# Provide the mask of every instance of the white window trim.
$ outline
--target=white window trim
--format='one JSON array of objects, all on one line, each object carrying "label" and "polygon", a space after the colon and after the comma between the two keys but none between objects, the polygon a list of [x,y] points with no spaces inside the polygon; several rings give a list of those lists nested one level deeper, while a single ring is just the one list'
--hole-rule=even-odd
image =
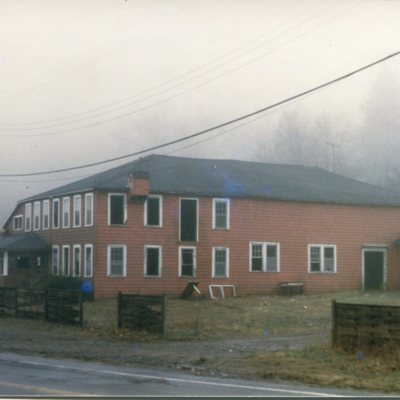
[{"label": "white window trim", "polygon": [[[336,245],[332,244],[308,244],[308,273],[313,274],[325,274],[329,275],[336,274],[337,272],[337,250]],[[319,271],[311,271],[311,248],[313,247],[319,247],[320,249],[321,261],[321,270]],[[334,252],[334,270],[333,272],[329,271],[325,271],[324,263],[325,263],[324,255],[324,251],[322,251],[326,248],[333,248]]]},{"label": "white window trim", "polygon": [[[111,226],[121,226],[127,223],[127,195],[123,193],[108,193],[108,225]],[[124,212],[123,220],[123,224],[111,224],[111,197],[114,196],[118,196],[123,197],[123,214]]]},{"label": "white window trim", "polygon": [[[73,198],[73,219],[72,217],[73,226],[74,228],[79,227],[81,227],[82,223],[82,199],[81,195],[74,195]],[[76,211],[79,211],[79,220],[77,224],[76,225],[75,216]],[[76,205],[76,200],[79,200],[79,207],[77,210]]]},{"label": "white window trim", "polygon": [[[258,273],[256,272],[278,273],[280,272],[280,243],[276,242],[262,242],[254,241],[249,243],[249,272]],[[252,245],[261,245],[262,247],[262,271],[253,271],[252,268]],[[276,246],[277,248],[277,270],[275,271],[271,271],[267,270],[267,246]]]},{"label": "white window trim", "polygon": [[[45,200],[43,201],[42,224],[43,230],[47,230],[50,229],[50,202],[49,200]],[[45,221],[45,206],[46,204],[48,208],[47,209],[48,213],[47,211],[48,223],[46,228]]]},{"label": "white window trim", "polygon": [[[84,277],[93,277],[93,245],[91,244],[85,244],[84,249]],[[87,274],[87,264],[86,251],[89,247],[91,250],[91,273],[89,274]]]},{"label": "white window trim", "polygon": [[[70,245],[63,245],[62,248],[62,259],[60,275],[65,276],[70,276],[71,255],[70,246]],[[68,265],[66,265],[65,260],[65,249],[68,249]],[[65,271],[66,268],[66,273],[64,273]]]},{"label": "white window trim", "polygon": [[[94,214],[94,198],[93,193],[88,193],[86,194],[85,195],[85,226],[93,226],[94,224],[93,218]],[[88,223],[87,214],[87,206],[89,202],[88,201],[89,198],[91,198],[90,202],[91,204],[91,214],[90,212],[91,218],[91,223]]]},{"label": "white window trim", "polygon": [[[218,246],[220,247],[213,247],[212,250],[212,277],[215,278],[222,278],[220,279],[229,278],[230,276],[230,267],[229,269],[230,263],[230,249],[227,247]],[[218,250],[225,250],[226,252],[226,276],[216,275],[215,266],[216,268],[215,252]]]},{"label": "white window trim", "polygon": [[[51,264],[51,271],[52,275],[60,275],[60,247],[57,245],[53,245],[52,247]],[[57,261],[56,270],[57,270],[56,274],[54,274],[53,269],[53,253],[56,248],[57,252]]]},{"label": "white window trim", "polygon": [[[62,200],[62,228],[70,228],[71,216],[71,210],[70,197],[63,197]],[[65,202],[69,203],[68,204],[67,211],[68,209],[68,219],[67,224],[65,224],[64,213]]]},{"label": "white window trim", "polygon": [[[162,246],[158,245],[145,245],[144,248],[144,276],[150,278],[158,278],[162,277]],[[148,275],[147,272],[147,249],[151,249],[156,247],[159,251],[158,256],[158,264],[159,268],[158,275]]]},{"label": "white window trim", "polygon": [[[58,198],[56,198],[52,200],[51,220],[52,228],[53,229],[59,229],[60,227],[60,218],[61,210],[60,199]],[[54,204],[57,203],[58,205],[58,213],[57,226],[54,225],[55,218],[54,217],[54,211],[55,209]]]},{"label": "white window trim", "polygon": [[[74,277],[78,277],[82,276],[82,254],[81,245],[77,244],[75,244],[74,246],[73,244],[73,248],[72,267],[72,276]],[[78,249],[79,249],[79,274],[75,274],[75,264],[76,260],[75,255],[75,250]]]},{"label": "white window trim", "polygon": [[[212,219],[213,217],[212,223],[213,229],[220,230],[229,230],[230,228],[230,199],[224,198],[213,198],[213,214]],[[216,203],[218,202],[222,202],[226,203],[227,207],[227,226],[223,228],[217,227],[216,224]]]},{"label": "white window trim", "polygon": [[3,254],[3,272],[0,276],[8,276],[8,251],[4,251]]},{"label": "white window trim", "polygon": [[[27,232],[32,230],[32,205],[33,204],[29,203],[25,205],[25,231]],[[27,227],[27,221],[29,221],[29,227]]]},{"label": "white window trim", "polygon": [[[188,278],[194,278],[196,277],[197,269],[197,264],[196,247],[194,246],[179,246],[179,277]],[[186,250],[184,249],[189,249],[193,250],[193,275],[182,275],[182,250]]]},{"label": "white window trim", "polygon": [[[118,244],[111,244],[113,245],[108,245],[107,250],[107,275],[108,277],[117,278],[122,278],[127,276],[126,265],[127,267],[127,247],[126,245]],[[123,271],[122,275],[112,275],[111,272],[111,249],[114,248],[123,248]]]},{"label": "white window trim", "polygon": [[[41,226],[41,202],[39,201],[35,201],[33,204],[33,230],[36,231],[40,230]],[[36,228],[35,220],[36,222],[36,216],[38,216],[38,226]],[[38,210],[38,215],[37,215],[36,211]]]},{"label": "white window trim", "polygon": [[198,198],[182,197],[183,198],[179,198],[179,241],[182,242],[181,237],[181,201],[184,200],[192,200],[196,201],[196,238],[195,242],[199,242],[199,200]]},{"label": "white window trim", "polygon": [[[146,199],[145,203],[144,204],[144,226],[149,227],[161,228],[163,225],[163,197],[160,195],[149,195]],[[159,220],[159,225],[149,225],[147,221],[147,200],[150,198],[158,198],[159,200],[159,216],[160,222]]]},{"label": "white window trim", "polygon": [[[16,214],[13,218],[13,230],[15,231],[19,231],[23,230],[23,215],[21,214],[17,215]],[[21,226],[20,228],[16,227],[16,220],[19,219],[21,220]]]}]

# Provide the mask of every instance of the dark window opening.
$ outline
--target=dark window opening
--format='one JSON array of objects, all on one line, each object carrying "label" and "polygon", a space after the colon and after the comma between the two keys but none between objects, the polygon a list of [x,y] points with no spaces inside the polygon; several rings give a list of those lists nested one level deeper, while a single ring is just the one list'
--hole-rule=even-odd
[{"label": "dark window opening", "polygon": [[110,224],[124,224],[125,220],[124,200],[124,196],[122,195],[111,195],[110,198]]},{"label": "dark window opening", "polygon": [[180,241],[197,241],[197,200],[181,199],[180,218]]},{"label": "dark window opening", "polygon": [[59,226],[59,201],[54,201],[53,204],[53,228],[58,228]]},{"label": "dark window opening", "polygon": [[160,275],[159,256],[159,248],[147,248],[146,251],[146,275],[149,276],[158,276]]},{"label": "dark window opening", "polygon": [[147,213],[146,217],[147,225],[152,226],[159,226],[161,225],[160,220],[160,198],[153,197],[149,197],[147,200]]},{"label": "dark window opening", "polygon": [[63,274],[64,276],[68,276],[69,274],[69,247],[64,247],[63,250]]},{"label": "dark window opening", "polygon": [[17,268],[24,269],[29,269],[30,267],[30,257],[22,256],[21,257],[17,257],[17,262],[16,264]]}]

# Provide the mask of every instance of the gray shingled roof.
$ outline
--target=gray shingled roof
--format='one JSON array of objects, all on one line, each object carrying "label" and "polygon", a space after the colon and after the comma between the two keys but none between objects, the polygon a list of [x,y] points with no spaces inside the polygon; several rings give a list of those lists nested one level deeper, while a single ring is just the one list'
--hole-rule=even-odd
[{"label": "gray shingled roof", "polygon": [[50,247],[44,240],[35,233],[26,233],[19,235],[6,236],[0,240],[0,249],[8,251],[22,251],[20,250],[29,251],[44,251],[49,249]]},{"label": "gray shingled roof", "polygon": [[361,182],[314,167],[272,164],[231,160],[220,160],[200,159],[155,155],[151,155],[112,169],[93,175],[89,177],[57,188],[24,200],[25,201],[89,190],[102,190],[123,191],[127,189],[128,174],[134,172],[147,172],[150,178],[150,189],[152,193],[171,193],[185,195],[199,195],[229,197],[247,197],[291,201],[388,206],[400,206],[400,192],[387,189]]}]

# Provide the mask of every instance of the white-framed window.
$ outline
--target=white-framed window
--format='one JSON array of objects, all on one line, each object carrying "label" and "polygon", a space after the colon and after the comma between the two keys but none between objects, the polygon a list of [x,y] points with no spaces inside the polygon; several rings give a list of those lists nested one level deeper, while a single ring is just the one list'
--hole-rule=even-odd
[{"label": "white-framed window", "polygon": [[32,227],[32,207],[31,203],[29,203],[25,205],[25,231],[31,231]]},{"label": "white-framed window", "polygon": [[74,245],[73,248],[73,268],[72,273],[74,277],[80,277],[81,275],[81,245]]},{"label": "white-framed window", "polygon": [[40,228],[40,217],[41,205],[40,201],[36,201],[38,202],[34,202],[33,217],[33,229],[35,230],[39,230]]},{"label": "white-framed window", "polygon": [[198,241],[198,199],[194,198],[180,198],[180,242],[194,242]]},{"label": "white-framed window", "polygon": [[81,225],[81,212],[82,202],[81,195],[75,195],[73,198],[73,227],[80,227]]},{"label": "white-framed window", "polygon": [[308,273],[336,273],[336,245],[314,244],[308,244]]},{"label": "white-framed window", "polygon": [[225,199],[213,198],[213,229],[230,229],[230,199]]},{"label": "white-framed window", "polygon": [[23,215],[15,215],[13,219],[13,229],[14,231],[18,231],[23,229]]},{"label": "white-framed window", "polygon": [[48,200],[44,200],[43,203],[43,220],[42,225],[43,223],[43,229],[45,230],[49,229],[50,223],[50,201]]},{"label": "white-framed window", "polygon": [[151,227],[162,227],[162,196],[156,195],[149,195],[145,201],[144,210],[144,225]]},{"label": "white-framed window", "polygon": [[60,199],[57,198],[52,200],[52,228],[54,229],[58,229],[60,225]]},{"label": "white-framed window", "polygon": [[179,246],[179,277],[196,277],[196,247]]},{"label": "white-framed window", "polygon": [[93,245],[91,244],[87,244],[85,245],[84,266],[84,276],[87,277],[92,277],[93,275]]},{"label": "white-framed window", "polygon": [[85,226],[92,226],[93,224],[93,204],[94,206],[93,197],[93,193],[88,193],[86,194],[85,195]]},{"label": "white-framed window", "polygon": [[229,248],[221,247],[213,247],[212,258],[212,277],[218,277],[229,278]]},{"label": "white-framed window", "polygon": [[259,242],[250,242],[250,272],[280,272],[280,258],[279,243]]},{"label": "white-framed window", "polygon": [[108,198],[108,221],[109,225],[122,225],[126,223],[127,217],[127,198],[126,194],[116,193],[109,193]]},{"label": "white-framed window", "polygon": [[144,275],[148,277],[161,277],[162,271],[162,250],[161,246],[155,245],[146,245],[144,248]]},{"label": "white-framed window", "polygon": [[126,245],[108,245],[108,256],[107,271],[107,275],[111,277],[126,277]]},{"label": "white-framed window", "polygon": [[68,245],[64,245],[63,248],[62,268],[61,274],[64,276],[69,276],[70,274],[70,246]]},{"label": "white-framed window", "polygon": [[55,275],[59,275],[60,271],[59,270],[60,263],[59,250],[59,246],[55,245],[52,248],[52,274]]},{"label": "white-framed window", "polygon": [[7,276],[8,274],[8,252],[6,251],[0,251],[0,276]]},{"label": "white-framed window", "polygon": [[65,228],[69,228],[70,226],[70,197],[63,197],[62,202],[63,207],[62,212],[62,227]]}]

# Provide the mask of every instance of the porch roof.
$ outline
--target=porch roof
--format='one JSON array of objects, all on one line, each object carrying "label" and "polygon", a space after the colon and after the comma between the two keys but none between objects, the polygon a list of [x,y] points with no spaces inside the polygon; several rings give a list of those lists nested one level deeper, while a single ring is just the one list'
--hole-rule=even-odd
[{"label": "porch roof", "polygon": [[42,251],[50,249],[50,245],[47,243],[38,235],[35,233],[31,232],[29,233],[24,233],[24,234],[8,236],[0,239],[0,250],[11,251]]}]

